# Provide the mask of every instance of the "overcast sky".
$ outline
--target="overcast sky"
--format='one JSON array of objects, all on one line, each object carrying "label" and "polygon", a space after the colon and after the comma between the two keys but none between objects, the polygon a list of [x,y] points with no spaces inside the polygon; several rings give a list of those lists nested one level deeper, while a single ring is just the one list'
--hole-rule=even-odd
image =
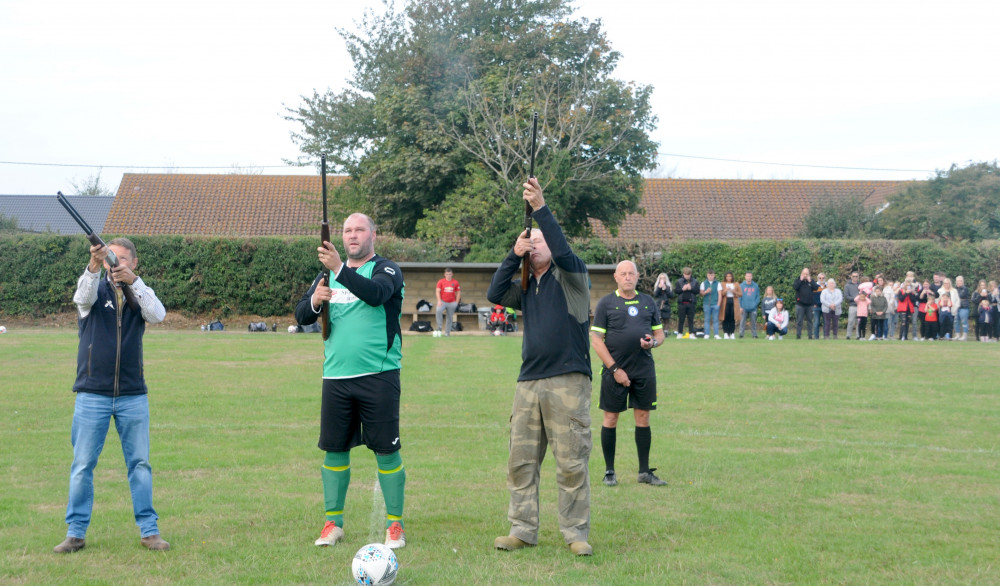
[{"label": "overcast sky", "polygon": [[[692,178],[821,179],[924,179],[937,169],[1000,158],[1000,32],[1000,3],[985,1],[774,1],[576,0],[578,16],[602,20],[611,44],[623,54],[616,78],[652,85],[661,167],[650,175]],[[299,154],[289,135],[298,128],[283,119],[284,107],[299,105],[301,95],[342,89],[352,66],[335,27],[351,27],[366,6],[381,6],[371,0],[175,0],[170,2],[35,0],[0,0],[0,194],[54,194],[101,172],[101,183],[115,191],[124,172],[164,172],[170,166],[182,173],[215,173],[253,167],[267,174],[315,173],[282,165]]]}]

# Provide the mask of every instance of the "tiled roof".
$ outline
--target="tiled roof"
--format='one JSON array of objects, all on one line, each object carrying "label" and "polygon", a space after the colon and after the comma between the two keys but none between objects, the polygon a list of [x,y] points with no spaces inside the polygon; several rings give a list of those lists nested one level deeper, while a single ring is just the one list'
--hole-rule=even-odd
[{"label": "tiled roof", "polygon": [[[262,235],[313,235],[322,215],[319,203],[320,178],[316,176],[210,175],[168,174],[125,174],[104,229],[115,234],[186,234],[251,236]],[[599,221],[592,222],[597,236],[603,240],[659,242],[690,239],[746,240],[795,237],[811,205],[826,198],[863,197],[868,205],[881,206],[889,195],[901,189],[907,182],[885,181],[714,180],[674,179],[646,179],[640,205],[646,214],[628,214],[614,239]],[[347,179],[343,176],[330,176],[327,181],[331,190]]]},{"label": "tiled roof", "polygon": [[[299,176],[164,174],[125,174],[107,220],[106,231],[125,234],[188,234],[234,236],[283,235],[313,234],[321,219],[320,193],[321,181],[319,176]],[[328,187],[332,189],[346,180],[344,176],[329,176]]]},{"label": "tiled roof", "polygon": [[[17,218],[19,229],[32,232],[48,232],[71,235],[84,233],[65,209],[61,205],[54,194],[50,196],[28,195],[0,195],[0,215]],[[105,221],[115,198],[99,196],[66,196],[67,200],[80,214],[96,233],[100,234],[104,232]]]},{"label": "tiled roof", "polygon": [[812,205],[824,199],[860,196],[867,205],[881,206],[889,195],[901,189],[907,183],[896,181],[846,181],[646,179],[640,205],[646,214],[628,214],[615,239],[600,222],[593,221],[594,232],[601,240],[625,242],[638,241],[704,240],[709,239],[732,240],[785,238],[795,237],[803,225],[803,220]]}]

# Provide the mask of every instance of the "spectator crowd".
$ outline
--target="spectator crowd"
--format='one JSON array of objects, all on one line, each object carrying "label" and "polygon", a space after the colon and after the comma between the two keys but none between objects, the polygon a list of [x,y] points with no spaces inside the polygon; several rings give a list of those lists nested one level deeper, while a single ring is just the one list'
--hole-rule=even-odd
[{"label": "spectator crowd", "polygon": [[[675,282],[662,272],[655,281],[653,296],[659,305],[665,331],[674,333],[678,339],[734,339],[748,335],[758,339],[758,328],[770,340],[781,339],[793,330],[796,338],[820,339],[837,339],[840,335],[849,340],[940,340],[996,342],[1000,337],[1000,320],[997,315],[1000,290],[996,281],[981,280],[967,284],[962,275],[952,279],[941,272],[934,273],[931,279],[920,279],[910,270],[902,280],[893,280],[880,273],[870,277],[855,271],[841,281],[820,271],[814,278],[810,269],[804,268],[783,296],[778,296],[771,285],[761,289],[748,271],[738,283],[733,272],[728,272],[718,281],[714,270],[706,270],[704,279],[698,281],[690,267],[685,267]],[[702,329],[695,331],[694,318],[699,307],[703,317]]]}]

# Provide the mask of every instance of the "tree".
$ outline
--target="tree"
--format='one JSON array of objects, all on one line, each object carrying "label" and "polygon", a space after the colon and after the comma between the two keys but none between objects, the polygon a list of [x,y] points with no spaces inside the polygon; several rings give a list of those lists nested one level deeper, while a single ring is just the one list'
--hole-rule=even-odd
[{"label": "tree", "polygon": [[997,161],[969,163],[964,169],[953,165],[946,171],[938,170],[933,178],[928,181],[914,183],[898,194],[888,199],[889,206],[880,214],[880,222],[887,238],[898,239],[929,238],[951,240],[962,239],[972,241],[1000,238],[1000,171]]},{"label": "tree", "polygon": [[0,214],[0,233],[11,233],[20,231],[18,219],[15,217],[9,217],[1,213]]},{"label": "tree", "polygon": [[656,127],[649,103],[652,88],[618,81],[611,76],[619,59],[596,22],[571,19],[570,0],[410,0],[402,13],[387,2],[382,13],[367,11],[357,33],[341,30],[355,67],[349,90],[304,96],[302,106],[288,109],[287,119],[302,126],[292,137],[313,161],[326,152],[334,170],[352,177],[342,189],[351,201],[361,203],[379,224],[400,236],[418,235],[441,240],[463,236],[470,242],[490,241],[508,247],[521,226],[521,184],[528,175],[531,112],[539,112],[536,174],[568,235],[589,235],[591,218],[598,219],[614,231],[628,213],[638,211],[643,171],[655,168],[655,144],[647,134]]},{"label": "tree", "polygon": [[81,183],[77,183],[75,179],[70,182],[77,194],[81,196],[114,196],[115,192],[101,183],[101,169],[99,169],[96,174],[87,177]]},{"label": "tree", "polygon": [[861,239],[871,236],[878,231],[878,215],[877,210],[865,205],[865,199],[862,195],[844,198],[825,197],[811,207],[803,221],[803,227],[800,231],[800,236],[804,238],[849,239]]}]

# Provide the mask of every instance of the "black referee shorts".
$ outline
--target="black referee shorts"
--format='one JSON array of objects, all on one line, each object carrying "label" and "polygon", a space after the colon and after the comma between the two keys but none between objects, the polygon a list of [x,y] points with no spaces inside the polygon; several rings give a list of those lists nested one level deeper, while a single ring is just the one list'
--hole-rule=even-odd
[{"label": "black referee shorts", "polygon": [[401,449],[399,434],[400,375],[399,369],[390,371],[348,379],[324,379],[322,389],[321,426],[318,447],[325,451],[344,452],[362,444],[378,454],[389,454]]},{"label": "black referee shorts", "polygon": [[638,379],[632,378],[630,387],[626,387],[616,382],[612,373],[607,369],[603,369],[599,403],[599,407],[603,412],[620,413],[625,411],[629,408],[651,411],[656,409],[657,399],[656,394],[656,381],[655,376]]}]

